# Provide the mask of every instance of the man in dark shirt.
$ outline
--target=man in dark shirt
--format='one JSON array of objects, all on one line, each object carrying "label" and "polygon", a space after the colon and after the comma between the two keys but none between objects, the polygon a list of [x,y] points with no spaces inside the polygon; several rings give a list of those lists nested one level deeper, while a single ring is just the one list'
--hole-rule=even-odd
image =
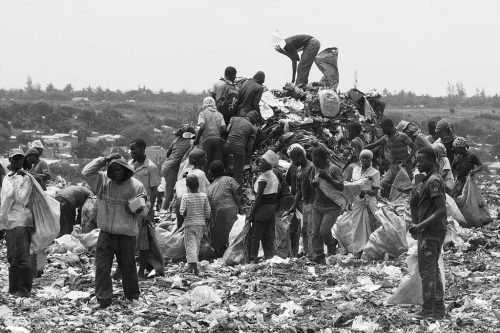
[{"label": "man in dark shirt", "polygon": [[259,104],[261,99],[264,88],[262,85],[265,81],[265,72],[260,71],[255,74],[253,78],[248,80],[242,84],[241,88],[239,92],[239,97],[238,116],[245,117],[250,111],[254,110],[258,112],[260,117],[260,108]]},{"label": "man in dark shirt", "polygon": [[[276,51],[283,54],[292,60],[292,83],[296,83],[297,86],[307,85],[309,73],[313,63],[320,49],[320,42],[314,37],[307,35],[296,35],[285,39],[286,45],[282,47],[278,45],[275,47]],[[298,52],[302,51],[302,56],[300,59]],[[297,75],[297,80],[295,81],[296,73]],[[297,62],[299,63],[297,68]]]},{"label": "man in dark shirt", "polygon": [[430,147],[424,147],[418,151],[417,158],[417,167],[420,172],[426,175],[421,183],[417,185],[413,192],[410,200],[410,204],[412,219],[412,225],[409,231],[413,237],[418,239],[418,260],[419,272],[422,279],[423,304],[421,312],[416,315],[420,318],[433,317],[440,320],[445,314],[444,297],[444,291],[438,262],[443,244],[447,228],[447,220],[445,190],[445,186],[442,178],[437,170],[436,157],[434,150]]},{"label": "man in dark shirt", "polygon": [[452,191],[451,195],[454,199],[461,195],[468,176],[473,176],[482,170],[482,164],[479,158],[473,153],[469,151],[469,147],[464,137],[456,137],[453,143],[453,148],[456,156],[451,166],[452,172],[456,179],[455,185]]},{"label": "man in dark shirt", "polygon": [[[60,202],[60,209],[61,213],[60,218],[60,232],[59,237],[66,234],[70,234],[73,230],[73,226],[75,222],[81,220],[81,216],[82,208],[85,202],[89,196],[92,196],[92,192],[87,188],[83,186],[69,186],[60,190],[54,198]],[[76,211],[78,208],[78,218],[76,215]]]}]

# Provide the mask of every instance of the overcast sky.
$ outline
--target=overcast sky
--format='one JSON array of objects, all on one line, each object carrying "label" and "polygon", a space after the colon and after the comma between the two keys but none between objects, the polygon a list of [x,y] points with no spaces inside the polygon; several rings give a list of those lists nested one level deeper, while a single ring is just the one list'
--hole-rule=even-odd
[{"label": "overcast sky", "polygon": [[[220,76],[227,65],[235,66],[240,76],[251,76],[258,70],[265,70],[267,87],[280,88],[291,79],[291,63],[286,57],[275,52],[270,41],[271,33],[278,29],[285,37],[296,34],[309,34],[319,39],[323,48],[334,46],[339,47],[340,90],[345,91],[353,86],[355,69],[358,74],[358,88],[362,90],[376,89],[405,90],[436,95],[446,94],[447,81],[462,81],[469,95],[473,94],[476,88],[484,88],[487,94],[500,93],[500,0],[423,0],[415,1],[393,0],[376,1],[254,0],[249,1],[225,0],[12,0],[2,1],[0,21],[0,88],[18,88],[24,86],[27,76],[44,86],[51,81],[60,89],[67,83],[75,84],[77,88],[88,86],[127,90],[144,85],[152,90],[179,91],[200,91],[207,88]],[[314,64],[309,80],[316,81],[322,76]]]}]

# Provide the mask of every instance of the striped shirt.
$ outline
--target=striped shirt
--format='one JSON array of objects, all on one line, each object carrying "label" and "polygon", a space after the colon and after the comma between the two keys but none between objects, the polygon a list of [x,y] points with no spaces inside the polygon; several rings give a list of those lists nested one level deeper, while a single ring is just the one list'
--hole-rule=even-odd
[{"label": "striped shirt", "polygon": [[184,222],[184,226],[206,226],[206,219],[210,218],[211,210],[208,198],[205,193],[187,193],[183,195],[181,201],[180,210],[180,214],[185,216]]}]

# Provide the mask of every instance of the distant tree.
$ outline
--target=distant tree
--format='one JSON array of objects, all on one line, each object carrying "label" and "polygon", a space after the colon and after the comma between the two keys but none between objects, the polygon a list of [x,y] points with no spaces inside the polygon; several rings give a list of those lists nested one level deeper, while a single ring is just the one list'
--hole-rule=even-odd
[{"label": "distant tree", "polygon": [[48,83],[45,89],[45,92],[49,94],[56,92],[56,89],[53,83],[49,83],[49,85]]},{"label": "distant tree", "polygon": [[28,76],[26,82],[25,91],[29,94],[33,93],[34,89],[33,81],[32,80],[30,76]]},{"label": "distant tree", "polygon": [[68,95],[72,94],[74,90],[71,84],[69,82],[63,89],[63,93],[64,93]]},{"label": "distant tree", "polygon": [[17,140],[21,143],[25,145],[29,142],[33,141],[32,140],[32,137],[29,135],[24,133],[20,133],[22,134],[17,135]]},{"label": "distant tree", "polygon": [[144,139],[148,145],[155,145],[156,141],[153,134],[153,126],[149,125],[139,124],[133,124],[123,129],[122,134],[124,136],[126,145],[128,145],[131,141],[135,139],[140,138]]},{"label": "distant tree", "polygon": [[87,142],[81,142],[72,148],[72,154],[76,156],[78,158],[95,158],[99,156],[102,152],[96,144],[94,144]]}]

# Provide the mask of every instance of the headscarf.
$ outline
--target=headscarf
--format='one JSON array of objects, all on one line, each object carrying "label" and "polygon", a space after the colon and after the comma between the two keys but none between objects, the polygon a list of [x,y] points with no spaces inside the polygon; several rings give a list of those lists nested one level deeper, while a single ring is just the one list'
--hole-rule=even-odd
[{"label": "headscarf", "polygon": [[453,148],[467,148],[469,147],[465,138],[461,137],[456,137],[454,141],[453,142]]},{"label": "headscarf", "polygon": [[397,130],[401,132],[403,132],[407,127],[410,123],[410,122],[403,120],[401,120],[396,127]]},{"label": "headscarf", "polygon": [[306,151],[303,146],[297,143],[293,143],[295,144],[290,145],[288,149],[287,150],[287,155],[290,157],[291,152],[296,149],[301,151],[304,155],[305,157],[306,155]]},{"label": "headscarf", "polygon": [[447,155],[446,147],[441,142],[437,142],[432,144],[432,147],[436,153],[436,154],[438,157],[442,157]]},{"label": "headscarf", "polygon": [[108,162],[107,167],[107,175],[109,178],[109,169],[112,164],[116,163],[120,165],[124,168],[125,168],[127,175],[126,174],[127,179],[131,178],[134,174],[134,170],[127,162],[123,157],[119,157],[121,158],[112,159],[112,160]]},{"label": "headscarf", "polygon": [[210,96],[204,98],[203,103],[202,109],[205,110],[209,109],[208,110],[213,112],[217,111],[216,104],[215,100]]},{"label": "headscarf", "polygon": [[247,119],[253,124],[257,124],[259,122],[260,118],[260,116],[258,112],[254,110],[253,110],[249,112],[248,112],[246,116]]},{"label": "headscarf", "polygon": [[279,158],[275,152],[271,150],[269,150],[264,153],[261,158],[263,159],[269,164],[273,167],[277,165],[279,161]]},{"label": "headscarf", "polygon": [[373,161],[373,152],[371,150],[365,149],[361,151],[359,157],[360,155],[360,159],[363,156],[369,156]]},{"label": "headscarf", "polygon": [[441,131],[442,130],[451,128],[450,127],[450,125],[447,120],[443,119],[440,119],[436,125],[435,132],[437,133]]},{"label": "headscarf", "polygon": [[44,147],[41,141],[42,140],[35,140],[29,144],[28,145],[29,148],[39,148],[44,149]]}]

